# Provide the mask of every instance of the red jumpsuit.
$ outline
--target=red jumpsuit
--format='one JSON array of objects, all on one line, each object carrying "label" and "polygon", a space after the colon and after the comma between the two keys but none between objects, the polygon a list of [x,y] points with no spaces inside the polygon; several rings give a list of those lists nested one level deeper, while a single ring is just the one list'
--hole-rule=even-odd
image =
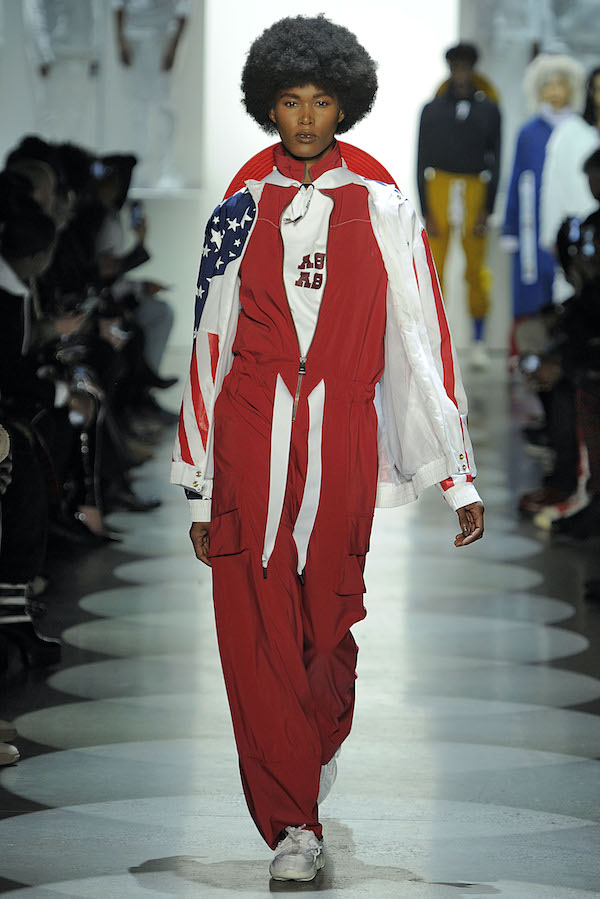
[{"label": "red jumpsuit", "polygon": [[[373,402],[375,386],[383,372],[387,277],[368,213],[368,192],[354,183],[324,193],[333,200],[326,239],[326,276],[316,328],[303,364],[299,365],[299,340],[282,277],[284,250],[280,225],[283,213],[298,193],[298,188],[265,184],[256,223],[241,265],[240,314],[234,346],[235,359],[214,408],[214,479],[210,540],[217,633],[247,802],[258,829],[271,847],[275,847],[284,827],[305,825],[321,837],[317,803],[321,766],[328,762],[351,730],[357,648],[349,628],[365,616],[363,573],[375,503],[378,469],[377,418]],[[295,399],[285,491],[273,548],[265,568],[265,526],[269,513],[273,441],[271,431],[278,379],[285,384],[284,394]],[[320,442],[320,458],[309,463],[321,466],[316,511],[303,567],[293,534],[302,503],[312,440]],[[309,292],[323,260],[308,245],[298,255],[298,280]],[[302,181],[303,165],[280,155],[277,166],[287,175]],[[340,163],[334,152],[310,171],[313,179]],[[313,413],[310,396],[323,402],[322,416]]]}]

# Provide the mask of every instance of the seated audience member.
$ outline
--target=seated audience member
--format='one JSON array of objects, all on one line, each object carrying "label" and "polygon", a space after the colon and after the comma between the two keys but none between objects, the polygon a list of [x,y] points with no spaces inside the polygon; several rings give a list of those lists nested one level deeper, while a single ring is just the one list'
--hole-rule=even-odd
[{"label": "seated audience member", "polygon": [[[551,339],[541,357],[531,359],[529,381],[540,389],[553,390],[562,383],[568,386],[571,402],[564,413],[573,419],[573,431],[581,436],[585,450],[589,475],[587,482],[587,496],[572,497],[570,501],[558,505],[550,527],[554,535],[577,540],[600,535],[600,382],[600,209],[596,210],[582,222],[569,218],[560,229],[557,241],[559,257],[568,282],[574,290],[573,295],[558,308],[551,330]],[[600,201],[600,150],[596,152],[585,161],[584,168],[593,196]]]},{"label": "seated audience member", "polygon": [[42,637],[36,630],[25,608],[27,584],[41,574],[45,561],[48,520],[47,488],[31,423],[37,413],[57,401],[58,386],[40,378],[30,348],[32,329],[31,295],[27,282],[43,272],[51,261],[56,232],[53,222],[30,197],[28,184],[18,174],[4,173],[0,178],[0,314],[2,321],[0,332],[0,401],[4,424],[10,436],[12,451],[11,479],[2,498],[2,532],[0,544],[0,581],[2,585],[2,604],[0,608],[0,636],[17,645],[27,665],[36,666],[56,662],[60,657],[60,643]]},{"label": "seated audience member", "polygon": [[[575,385],[577,425],[586,448],[589,474],[587,485],[589,502],[587,506],[574,514],[552,522],[552,534],[577,540],[600,536],[600,206],[580,225],[569,223],[560,231],[558,246],[565,272],[576,290],[574,296],[565,303],[564,313],[560,321],[560,340],[558,345],[562,366]],[[600,149],[585,161],[584,171],[588,178],[591,191],[597,202],[600,202]]]},{"label": "seated audience member", "polygon": [[150,370],[148,379],[155,386],[171,386],[176,382],[170,379],[166,385],[158,376],[161,362],[173,322],[173,312],[169,304],[158,297],[163,285],[145,280],[136,281],[127,276],[130,271],[147,261],[150,257],[144,245],[147,230],[147,226],[141,203],[131,204],[131,225],[138,242],[127,252],[125,233],[121,219],[121,211],[125,203],[136,160],[134,156],[109,155],[102,158],[98,163],[106,169],[106,177],[98,182],[98,197],[104,208],[104,217],[97,237],[96,250],[101,270],[110,284],[113,295],[117,298],[128,296],[135,301],[131,316],[144,334],[143,356]]},{"label": "seated audience member", "polygon": [[149,257],[144,247],[145,221],[136,221],[137,243],[127,252],[119,217],[127,196],[134,158],[114,155],[101,160],[84,148],[69,144],[53,144],[29,135],[8,154],[5,171],[0,173],[0,310],[4,318],[0,339],[0,421],[9,436],[11,455],[0,464],[1,539],[0,544],[0,652],[14,644],[26,666],[53,665],[60,657],[60,642],[42,637],[36,625],[46,608],[40,597],[47,584],[47,560],[64,545],[93,547],[118,538],[105,526],[104,513],[118,507],[143,512],[160,505],[156,498],[141,499],[132,489],[131,468],[151,458],[164,427],[177,418],[157,405],[152,391],[174,383],[159,376],[158,367],[172,322],[171,308],[154,296],[159,285],[129,279],[126,274]]}]

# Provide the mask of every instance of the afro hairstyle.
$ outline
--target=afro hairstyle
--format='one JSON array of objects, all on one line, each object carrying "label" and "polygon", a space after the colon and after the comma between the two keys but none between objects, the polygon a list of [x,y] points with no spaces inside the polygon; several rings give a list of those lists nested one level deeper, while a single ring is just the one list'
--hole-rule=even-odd
[{"label": "afro hairstyle", "polygon": [[338,125],[337,132],[342,133],[347,131],[371,110],[377,90],[376,63],[349,29],[331,22],[322,14],[315,17],[299,16],[283,18],[265,30],[251,45],[242,74],[242,93],[246,110],[265,132],[270,133],[276,132],[276,126],[268,117],[279,92],[288,88],[313,84],[337,97],[345,117]]},{"label": "afro hairstyle", "polygon": [[525,70],[524,87],[529,107],[533,112],[538,109],[543,88],[548,81],[556,77],[562,78],[567,84],[569,89],[569,105],[578,111],[583,107],[585,76],[583,66],[577,61],[569,56],[555,54],[541,53],[535,57]]},{"label": "afro hairstyle", "polygon": [[450,64],[457,62],[464,62],[471,66],[475,66],[479,58],[479,53],[477,48],[474,44],[467,42],[460,42],[460,43],[448,49],[445,55],[446,61]]}]

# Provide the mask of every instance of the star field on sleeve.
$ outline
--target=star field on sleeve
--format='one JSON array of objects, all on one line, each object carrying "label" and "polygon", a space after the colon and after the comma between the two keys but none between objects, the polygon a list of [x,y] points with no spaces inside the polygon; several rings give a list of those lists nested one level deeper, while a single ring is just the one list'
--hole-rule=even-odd
[{"label": "star field on sleeve", "polygon": [[195,330],[197,331],[211,281],[214,277],[223,275],[229,264],[241,255],[256,213],[256,206],[246,187],[218,206],[209,220],[206,230],[204,243],[201,254],[201,263],[196,292]]}]

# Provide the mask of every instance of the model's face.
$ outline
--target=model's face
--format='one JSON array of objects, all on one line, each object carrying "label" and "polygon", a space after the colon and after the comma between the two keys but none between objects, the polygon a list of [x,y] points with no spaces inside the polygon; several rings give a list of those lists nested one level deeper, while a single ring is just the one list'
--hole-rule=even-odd
[{"label": "model's face", "polygon": [[568,105],[570,101],[570,89],[566,80],[560,76],[553,76],[545,82],[540,93],[542,101],[548,103],[557,111]]},{"label": "model's face", "polygon": [[337,98],[311,83],[302,87],[292,87],[279,92],[275,104],[269,113],[270,119],[276,126],[283,144],[289,154],[303,160],[314,162],[323,157],[330,148],[338,125],[345,118]]},{"label": "model's face", "polygon": [[450,77],[455,93],[459,97],[467,97],[471,95],[474,87],[474,70],[472,65],[468,62],[461,60],[457,60],[449,64],[450,72]]}]

